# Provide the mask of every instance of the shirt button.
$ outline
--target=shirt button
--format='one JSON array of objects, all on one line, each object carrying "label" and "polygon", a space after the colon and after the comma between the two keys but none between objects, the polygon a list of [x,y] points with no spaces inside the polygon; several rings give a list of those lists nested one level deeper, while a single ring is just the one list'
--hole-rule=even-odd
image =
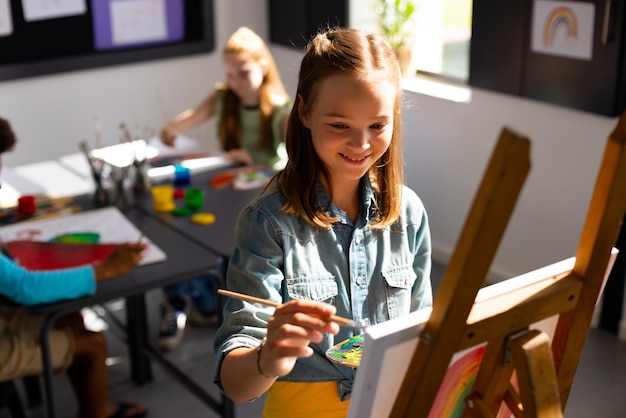
[{"label": "shirt button", "polygon": [[357,277],[356,281],[357,285],[362,285],[363,283],[363,278],[359,276],[360,277]]},{"label": "shirt button", "polygon": [[358,246],[360,244],[362,240],[361,241],[361,237],[356,237],[355,242]]}]

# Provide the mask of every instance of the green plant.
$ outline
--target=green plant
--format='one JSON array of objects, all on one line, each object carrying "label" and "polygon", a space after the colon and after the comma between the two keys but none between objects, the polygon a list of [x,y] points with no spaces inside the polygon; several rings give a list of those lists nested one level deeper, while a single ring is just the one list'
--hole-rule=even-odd
[{"label": "green plant", "polygon": [[410,0],[376,0],[375,8],[378,18],[378,23],[382,33],[386,36],[392,47],[396,51],[405,43],[410,35],[407,25],[415,11],[416,7],[414,1]]}]

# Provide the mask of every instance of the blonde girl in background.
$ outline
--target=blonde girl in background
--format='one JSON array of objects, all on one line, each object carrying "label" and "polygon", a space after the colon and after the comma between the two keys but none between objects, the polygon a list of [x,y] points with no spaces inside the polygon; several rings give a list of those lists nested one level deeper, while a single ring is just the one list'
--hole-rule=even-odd
[{"label": "blonde girl in background", "polygon": [[261,37],[247,27],[241,27],[230,36],[223,49],[223,65],[227,81],[218,84],[208,97],[195,108],[186,110],[167,123],[161,131],[160,138],[164,144],[172,146],[177,135],[215,116],[217,124],[217,134],[222,149],[233,162],[243,164],[257,164],[271,167],[280,162],[279,149],[284,140],[291,101],[285,90],[274,60],[267,46]]},{"label": "blonde girl in background", "polygon": [[[287,123],[292,104],[285,90],[273,58],[266,44],[257,34],[247,27],[241,27],[230,36],[223,49],[223,65],[227,81],[217,85],[208,97],[197,107],[184,111],[166,124],[159,133],[162,143],[173,146],[177,135],[211,118],[216,117],[217,133],[222,150],[226,152],[225,156],[235,164],[252,165],[280,168],[285,164],[284,141]],[[218,320],[219,300],[216,291],[216,280],[212,273],[189,280],[163,287],[165,298],[162,304],[162,316],[158,334],[158,344],[162,351],[171,351],[182,342],[187,319],[192,325],[205,326],[215,325]]]}]

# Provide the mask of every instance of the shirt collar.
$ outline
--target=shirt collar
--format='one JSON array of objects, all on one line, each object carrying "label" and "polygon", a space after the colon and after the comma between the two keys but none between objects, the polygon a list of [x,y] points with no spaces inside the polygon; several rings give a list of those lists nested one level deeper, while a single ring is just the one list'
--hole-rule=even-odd
[{"label": "shirt collar", "polygon": [[[368,175],[366,174],[361,178],[360,182],[362,201],[356,225],[360,225],[362,221],[366,225],[373,215],[377,207],[375,199],[375,195]],[[316,195],[319,209],[323,209],[329,207],[330,197],[327,191],[318,177],[316,184]],[[330,208],[326,213],[327,216],[337,218],[344,223],[351,223],[344,212],[338,208],[334,204],[330,204]]]}]

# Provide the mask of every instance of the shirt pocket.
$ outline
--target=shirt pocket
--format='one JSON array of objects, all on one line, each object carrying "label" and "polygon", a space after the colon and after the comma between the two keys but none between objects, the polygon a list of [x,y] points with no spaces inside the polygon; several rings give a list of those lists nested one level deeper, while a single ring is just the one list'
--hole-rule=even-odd
[{"label": "shirt pocket", "polygon": [[386,285],[386,294],[389,319],[396,318],[408,314],[410,311],[413,286],[417,276],[411,265],[390,268],[382,272]]},{"label": "shirt pocket", "polygon": [[323,276],[307,276],[292,278],[286,280],[288,295],[290,299],[308,300],[318,302],[328,302],[338,295],[338,287],[333,275],[325,275]]}]

